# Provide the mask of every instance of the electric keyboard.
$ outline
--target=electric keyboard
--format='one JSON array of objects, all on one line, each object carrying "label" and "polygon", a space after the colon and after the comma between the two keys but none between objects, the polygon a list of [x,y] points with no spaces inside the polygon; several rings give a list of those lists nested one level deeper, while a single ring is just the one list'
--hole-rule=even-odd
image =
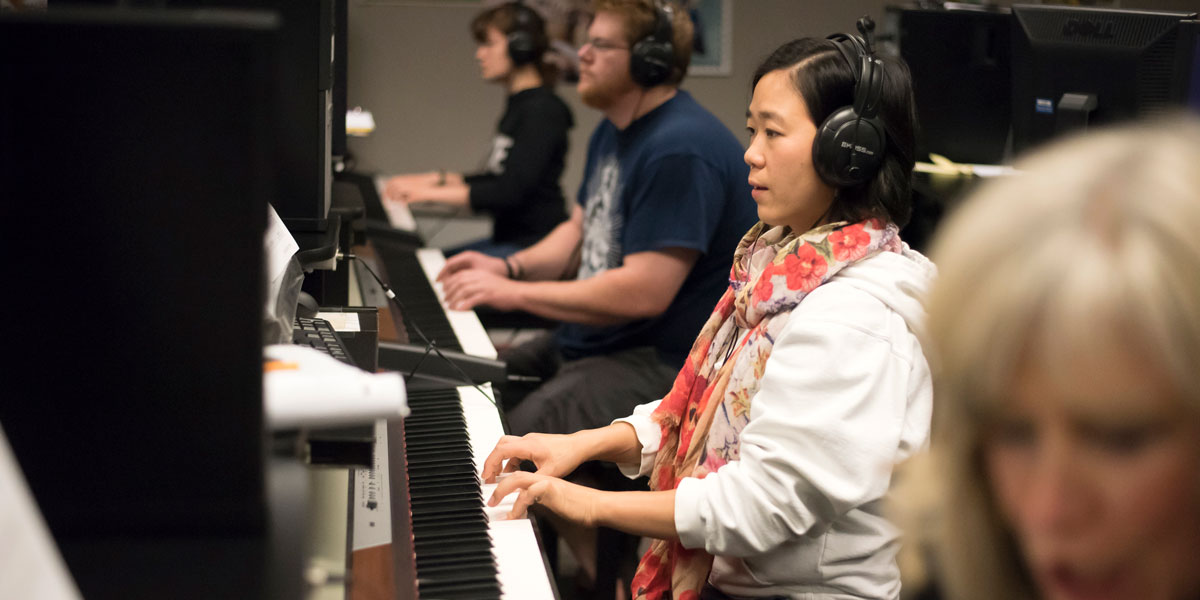
[{"label": "electric keyboard", "polygon": [[[479,483],[483,461],[504,433],[499,411],[488,396],[472,386],[435,391],[409,391],[411,415],[402,422],[390,423],[377,434],[377,469],[358,471],[354,502],[355,531],[373,526],[369,533],[353,540],[355,565],[379,560],[370,552],[386,543],[395,585],[386,597],[413,598],[512,598],[553,599],[557,595],[530,520],[502,521],[508,506],[491,508],[484,506],[496,485]],[[382,240],[372,246],[389,283],[403,307],[401,324],[411,343],[421,343],[415,325],[437,346],[479,357],[496,358],[496,351],[473,311],[450,311],[443,307],[441,285],[434,281],[445,260],[438,249],[411,250]],[[370,490],[388,489],[390,511],[378,510],[379,500],[358,496]],[[486,383],[480,389],[495,397]],[[390,524],[380,524],[385,511]],[[364,275],[359,282],[374,283]],[[364,290],[364,297],[379,296]],[[355,566],[355,580],[362,579]]]},{"label": "electric keyboard", "polygon": [[293,344],[311,347],[347,364],[356,366],[342,340],[330,322],[324,319],[301,317],[297,316],[294,321],[293,332]]}]

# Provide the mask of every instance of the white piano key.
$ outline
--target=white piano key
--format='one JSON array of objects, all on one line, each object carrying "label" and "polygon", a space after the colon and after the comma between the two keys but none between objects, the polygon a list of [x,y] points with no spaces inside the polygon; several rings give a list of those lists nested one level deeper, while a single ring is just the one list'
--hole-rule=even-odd
[{"label": "white piano key", "polygon": [[389,222],[393,228],[408,231],[417,231],[417,225],[414,216],[406,203],[389,199],[386,194],[386,184],[389,176],[377,175],[374,179],[375,186],[381,203],[388,216]]},{"label": "white piano key", "polygon": [[433,286],[439,300],[442,304],[448,319],[465,353],[485,358],[496,359],[497,353],[490,339],[474,311],[459,311],[446,308],[444,302],[444,294],[441,283],[435,280],[445,263],[445,258],[441,250],[436,248],[421,248],[415,253],[429,281]]},{"label": "white piano key", "polygon": [[502,552],[496,552],[497,570],[503,598],[542,600],[553,600],[554,596],[531,523],[528,519],[511,520],[502,520],[489,522],[489,533],[496,548],[503,548]]},{"label": "white piano key", "polygon": [[491,399],[496,396],[489,383],[483,383],[479,389],[469,386],[457,387],[462,402],[463,412],[467,422],[468,435],[472,446],[476,473],[481,475],[484,462],[503,434],[503,429],[498,410]]},{"label": "white piano key", "polygon": [[488,506],[486,504],[493,494],[498,484],[494,483],[485,483],[481,485],[481,494],[485,501],[484,511],[488,518],[489,522],[505,520],[507,516],[511,511],[518,494],[514,493],[508,495],[504,498],[494,507]]}]

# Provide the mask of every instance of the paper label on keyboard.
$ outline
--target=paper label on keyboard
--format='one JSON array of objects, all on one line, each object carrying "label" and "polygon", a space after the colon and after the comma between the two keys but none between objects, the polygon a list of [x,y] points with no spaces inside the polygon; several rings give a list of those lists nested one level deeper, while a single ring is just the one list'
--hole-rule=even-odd
[{"label": "paper label on keyboard", "polygon": [[329,321],[333,329],[338,332],[357,332],[361,331],[360,321],[356,312],[319,312],[316,317]]},{"label": "paper label on keyboard", "polygon": [[380,420],[375,423],[375,446],[374,469],[356,469],[354,477],[353,533],[352,550],[359,550],[391,543],[390,496],[388,482],[388,453],[386,421]]}]

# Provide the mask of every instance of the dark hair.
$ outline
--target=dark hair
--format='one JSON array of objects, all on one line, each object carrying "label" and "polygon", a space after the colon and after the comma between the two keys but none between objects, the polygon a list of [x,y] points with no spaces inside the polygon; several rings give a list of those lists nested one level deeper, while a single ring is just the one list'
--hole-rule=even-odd
[{"label": "dark hair", "polygon": [[672,28],[673,61],[671,72],[664,83],[675,86],[680,85],[687,73],[693,51],[694,29],[692,21],[687,9],[670,0],[592,0],[592,12],[611,12],[620,16],[625,27],[627,37],[626,41],[630,46],[653,33],[657,24],[657,12],[660,7],[670,15]]},{"label": "dark hair", "polygon": [[[885,156],[879,171],[873,179],[861,185],[839,188],[829,216],[830,220],[858,222],[871,217],[880,217],[904,228],[911,216],[911,180],[915,154],[916,112],[910,74],[907,66],[901,59],[879,55],[884,68],[879,114],[885,128],[887,139]],[[791,81],[803,100],[813,121],[819,127],[836,109],[853,104],[857,65],[853,68],[831,40],[802,38],[787,43],[777,49],[756,68],[751,84],[751,94],[760,79],[768,73],[783,69],[791,69]]]},{"label": "dark hair", "polygon": [[[533,64],[548,85],[554,78],[554,67],[542,59],[549,48],[549,41],[544,20],[536,11],[517,2],[509,2],[478,13],[472,21],[470,27],[471,34],[477,43],[482,44],[487,41],[487,28],[494,27],[506,37],[518,30],[527,32],[532,37],[534,57]],[[530,18],[522,25],[518,17],[518,11],[524,11]]]}]

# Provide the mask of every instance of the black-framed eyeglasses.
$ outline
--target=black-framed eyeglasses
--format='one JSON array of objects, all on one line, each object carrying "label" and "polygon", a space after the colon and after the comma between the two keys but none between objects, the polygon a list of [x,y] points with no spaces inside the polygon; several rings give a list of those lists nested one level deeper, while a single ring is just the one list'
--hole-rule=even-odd
[{"label": "black-framed eyeglasses", "polygon": [[594,38],[586,40],[584,46],[591,46],[593,49],[601,51],[616,50],[629,50],[629,47],[601,38]]}]

